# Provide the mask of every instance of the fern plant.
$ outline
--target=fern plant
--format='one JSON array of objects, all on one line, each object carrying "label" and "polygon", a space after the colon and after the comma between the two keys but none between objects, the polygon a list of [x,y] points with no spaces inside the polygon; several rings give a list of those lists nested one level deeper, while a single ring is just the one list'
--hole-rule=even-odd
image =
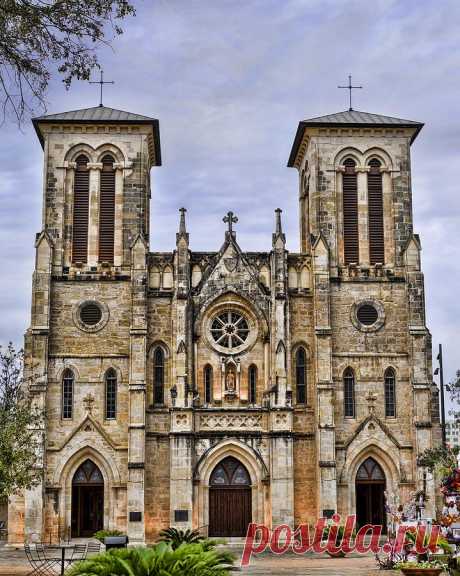
[{"label": "fern plant", "polygon": [[78,563],[67,572],[68,576],[206,576],[228,576],[235,558],[230,553],[213,549],[208,549],[200,543],[190,544],[184,543],[174,550],[171,546],[165,542],[161,542],[151,548],[114,549]]},{"label": "fern plant", "polygon": [[161,542],[165,542],[170,544],[173,550],[178,548],[182,543],[186,543],[190,544],[203,542],[204,538],[199,532],[198,530],[190,530],[192,529],[183,530],[171,527],[170,528],[162,530],[159,534]]}]

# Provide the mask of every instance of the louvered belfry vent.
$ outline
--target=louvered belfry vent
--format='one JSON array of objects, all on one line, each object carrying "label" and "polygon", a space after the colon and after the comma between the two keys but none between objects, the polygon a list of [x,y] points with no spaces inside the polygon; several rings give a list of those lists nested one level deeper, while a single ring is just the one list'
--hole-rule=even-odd
[{"label": "louvered belfry vent", "polygon": [[72,261],[85,263],[87,262],[88,242],[88,227],[89,205],[89,171],[87,167],[88,159],[85,155],[80,155],[76,160],[76,166],[74,182],[73,219],[72,250]]},{"label": "louvered belfry vent", "polygon": [[100,207],[99,230],[99,261],[113,264],[114,260],[114,243],[115,221],[115,171],[113,166],[114,160],[112,156],[107,155],[102,158],[103,167],[101,172],[100,187]]},{"label": "louvered belfry vent", "polygon": [[357,181],[356,164],[353,159],[347,159],[344,161],[345,171],[343,174],[343,215],[344,237],[344,254],[345,264],[355,263],[359,263],[359,242],[358,219],[358,204]]},{"label": "louvered belfry vent", "polygon": [[370,169],[368,175],[368,206],[370,263],[375,264],[379,263],[384,264],[384,231],[382,174],[380,170],[382,164],[376,159],[372,159],[369,163]]},{"label": "louvered belfry vent", "polygon": [[364,304],[360,306],[357,312],[358,321],[362,324],[366,326],[371,326],[377,321],[378,317],[378,312],[375,307],[370,304]]},{"label": "louvered belfry vent", "polygon": [[80,318],[83,323],[89,326],[94,326],[100,322],[102,318],[102,312],[100,307],[94,302],[90,302],[83,305],[80,311]]}]

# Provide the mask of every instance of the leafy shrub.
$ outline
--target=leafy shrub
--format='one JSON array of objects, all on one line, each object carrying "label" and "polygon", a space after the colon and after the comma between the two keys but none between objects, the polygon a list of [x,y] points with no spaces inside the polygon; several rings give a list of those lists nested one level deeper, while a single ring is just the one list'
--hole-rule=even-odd
[{"label": "leafy shrub", "polygon": [[117,530],[99,530],[93,534],[93,537],[98,540],[102,543],[104,543],[104,539],[107,537],[114,536],[122,536],[126,535]]},{"label": "leafy shrub", "polygon": [[213,549],[207,549],[203,544],[182,544],[174,551],[169,543],[162,542],[150,548],[113,549],[109,551],[78,563],[67,572],[68,576],[222,576],[228,576],[234,559],[230,553]]},{"label": "leafy shrub", "polygon": [[167,529],[162,530],[159,534],[161,542],[165,542],[170,544],[173,550],[177,549],[182,543],[186,543],[190,544],[195,543],[199,543],[203,541],[204,537],[200,534],[198,530],[190,530],[192,529],[183,530],[171,527]]}]

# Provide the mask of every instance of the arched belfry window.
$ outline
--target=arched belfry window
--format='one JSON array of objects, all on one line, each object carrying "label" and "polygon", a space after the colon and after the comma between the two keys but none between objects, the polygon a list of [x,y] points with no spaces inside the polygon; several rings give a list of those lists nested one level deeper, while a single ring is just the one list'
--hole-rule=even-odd
[{"label": "arched belfry window", "polygon": [[302,346],[297,349],[295,358],[296,380],[296,402],[300,404],[306,403],[307,395],[306,396],[307,376],[307,355],[305,350]]},{"label": "arched belfry window", "polygon": [[254,365],[250,365],[248,372],[248,400],[249,404],[255,404],[257,400],[257,367]]},{"label": "arched belfry window", "polygon": [[154,404],[160,405],[164,404],[164,394],[165,372],[165,355],[163,349],[159,346],[154,350],[153,359],[153,374],[154,378],[153,387],[154,396],[153,398]]},{"label": "arched belfry window", "polygon": [[344,161],[345,170],[342,175],[343,191],[343,222],[344,244],[344,256],[345,264],[355,263],[359,263],[359,240],[358,217],[358,199],[357,180],[356,163],[353,159],[349,158]]},{"label": "arched belfry window", "polygon": [[79,155],[76,160],[76,166],[74,178],[73,215],[72,242],[72,262],[79,262],[86,263],[88,250],[88,229],[89,207],[89,181],[88,158],[84,155]]},{"label": "arched belfry window", "polygon": [[206,365],[204,369],[204,386],[205,404],[210,404],[212,401],[213,374],[212,366]]},{"label": "arched belfry window", "polygon": [[384,378],[384,385],[385,407],[385,413],[386,417],[396,417],[396,392],[395,388],[396,380],[394,369],[390,368],[386,370]]},{"label": "arched belfry window", "polygon": [[368,184],[368,213],[369,235],[369,252],[371,264],[384,263],[384,229],[383,206],[383,188],[382,181],[381,164],[378,159],[373,159],[369,161]]},{"label": "arched belfry window", "polygon": [[355,374],[352,368],[347,368],[344,373],[343,377],[344,397],[344,413],[345,417],[355,417]]},{"label": "arched belfry window", "polygon": [[100,179],[100,201],[99,224],[99,261],[113,264],[114,260],[114,244],[115,222],[115,181],[114,158],[110,155],[105,155],[102,159],[102,169]]},{"label": "arched belfry window", "polygon": [[105,419],[115,419],[117,410],[117,375],[114,369],[110,369],[106,372],[105,379]]},{"label": "arched belfry window", "polygon": [[73,408],[74,386],[74,374],[71,369],[66,369],[63,374],[62,379],[62,419],[72,419],[73,415]]}]

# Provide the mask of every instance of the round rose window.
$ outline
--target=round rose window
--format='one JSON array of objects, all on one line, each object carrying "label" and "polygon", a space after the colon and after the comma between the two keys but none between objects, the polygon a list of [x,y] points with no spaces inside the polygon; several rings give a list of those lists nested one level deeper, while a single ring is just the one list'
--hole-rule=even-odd
[{"label": "round rose window", "polygon": [[240,313],[233,311],[227,311],[222,313],[221,313],[213,319],[210,330],[213,339],[215,343],[224,348],[231,350],[239,347],[245,343],[249,334],[249,326],[247,320]]}]

